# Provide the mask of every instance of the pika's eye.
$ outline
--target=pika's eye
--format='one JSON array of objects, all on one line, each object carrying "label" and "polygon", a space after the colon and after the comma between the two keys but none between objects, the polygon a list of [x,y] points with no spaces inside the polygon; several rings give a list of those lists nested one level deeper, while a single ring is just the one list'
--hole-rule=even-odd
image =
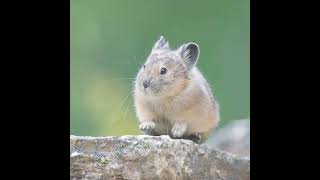
[{"label": "pika's eye", "polygon": [[164,74],[168,71],[167,70],[166,68],[161,68],[161,69],[160,73],[163,74]]},{"label": "pika's eye", "polygon": [[145,68],[145,65],[143,65],[143,68]]}]

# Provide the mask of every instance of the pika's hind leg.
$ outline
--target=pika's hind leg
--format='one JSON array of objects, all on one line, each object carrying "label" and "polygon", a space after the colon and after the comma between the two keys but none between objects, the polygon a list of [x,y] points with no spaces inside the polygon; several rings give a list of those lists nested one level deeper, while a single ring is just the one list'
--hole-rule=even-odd
[{"label": "pika's hind leg", "polygon": [[194,143],[201,144],[205,142],[208,138],[208,134],[210,133],[205,132],[203,133],[193,133],[187,136],[186,139],[192,140]]},{"label": "pika's hind leg", "polygon": [[187,139],[192,140],[194,142],[198,144],[200,144],[202,140],[202,138],[201,133],[195,133],[191,134],[184,138]]},{"label": "pika's hind leg", "polygon": [[154,122],[150,121],[145,121],[147,122],[141,122],[140,126],[139,124],[139,129],[146,135],[157,136],[160,134],[156,133],[155,128],[155,126],[156,126]]},{"label": "pika's hind leg", "polygon": [[184,138],[187,139],[191,140],[196,143],[198,144],[202,144],[203,142],[207,140],[208,136],[208,133],[193,133],[189,135]]}]

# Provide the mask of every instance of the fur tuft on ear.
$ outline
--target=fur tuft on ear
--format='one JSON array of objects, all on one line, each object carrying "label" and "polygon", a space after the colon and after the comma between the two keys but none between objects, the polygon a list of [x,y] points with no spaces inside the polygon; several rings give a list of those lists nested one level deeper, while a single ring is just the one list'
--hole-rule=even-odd
[{"label": "fur tuft on ear", "polygon": [[167,40],[162,36],[160,36],[159,40],[155,43],[153,48],[154,50],[157,49],[165,49],[169,48],[169,44]]},{"label": "fur tuft on ear", "polygon": [[199,47],[196,43],[190,42],[192,43],[183,44],[177,51],[178,53],[185,62],[188,67],[191,68],[195,66],[198,60],[200,52]]}]

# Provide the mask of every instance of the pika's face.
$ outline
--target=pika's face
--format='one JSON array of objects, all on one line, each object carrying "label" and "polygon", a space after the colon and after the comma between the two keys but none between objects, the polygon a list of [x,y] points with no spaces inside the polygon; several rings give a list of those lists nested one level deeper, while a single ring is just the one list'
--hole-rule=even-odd
[{"label": "pika's face", "polygon": [[163,96],[172,96],[184,89],[187,84],[188,80],[188,71],[187,67],[183,63],[180,58],[173,53],[169,51],[167,52],[155,52],[151,54],[139,72],[136,81],[136,87],[139,91],[148,96],[162,97]]},{"label": "pika's face", "polygon": [[195,65],[198,58],[199,50],[197,45],[193,43],[186,44],[182,45],[179,49],[175,50],[170,50],[168,42],[162,37],[156,42],[152,50],[152,51],[143,66],[138,73],[135,83],[135,90],[142,94],[146,96],[153,97],[163,97],[174,96],[182,91],[188,85],[189,79],[189,74],[192,69]]}]

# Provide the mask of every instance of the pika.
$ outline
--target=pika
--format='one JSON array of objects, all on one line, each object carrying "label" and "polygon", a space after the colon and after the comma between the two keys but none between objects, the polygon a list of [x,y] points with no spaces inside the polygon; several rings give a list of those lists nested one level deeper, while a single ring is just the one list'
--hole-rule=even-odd
[{"label": "pika", "polygon": [[220,119],[219,109],[219,105],[212,93],[212,91],[206,80],[196,66],[200,52],[198,44],[192,42],[185,44],[174,50],[170,49],[168,41],[162,36],[155,42],[150,54],[136,76],[134,83],[134,104],[137,116],[139,120],[139,128],[144,134],[156,136],[163,135],[168,135],[174,139],[189,139],[196,143],[200,144],[206,141],[211,132],[217,127]]}]

